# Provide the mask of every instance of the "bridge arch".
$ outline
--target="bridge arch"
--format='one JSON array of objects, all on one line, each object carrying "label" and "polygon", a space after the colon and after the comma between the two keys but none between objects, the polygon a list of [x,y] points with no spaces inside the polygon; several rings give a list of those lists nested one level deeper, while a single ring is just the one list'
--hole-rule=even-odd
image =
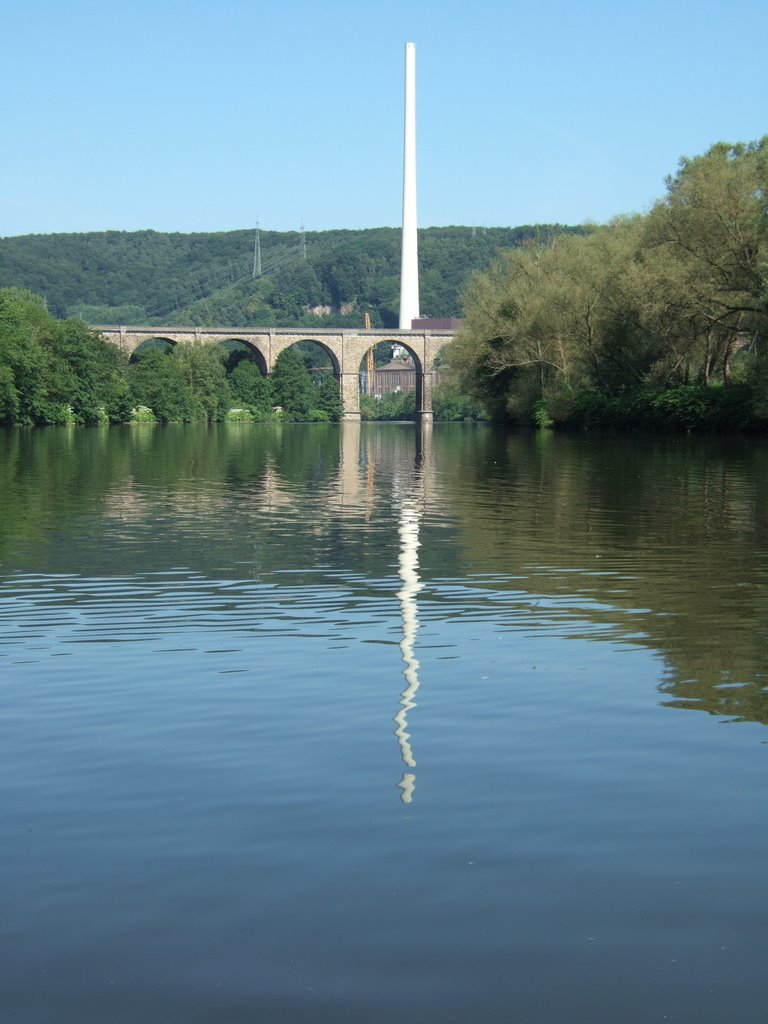
[{"label": "bridge arch", "polygon": [[406,351],[413,361],[417,376],[425,372],[424,360],[417,349],[402,339],[394,338],[385,338],[384,341],[394,346],[396,346]]},{"label": "bridge arch", "polygon": [[257,365],[262,375],[267,377],[269,370],[267,357],[258,344],[247,338],[242,338],[234,335],[230,337],[223,337],[214,342],[218,347],[230,353],[227,361],[231,364],[228,368],[228,372],[232,371],[240,360],[237,356],[248,359]]},{"label": "bridge arch", "polygon": [[[379,399],[396,394],[413,394],[418,417],[431,413],[432,366],[434,355],[423,346],[409,344],[409,337],[379,337],[367,350],[360,365],[360,393]],[[385,345],[390,348],[391,356],[384,365],[374,369],[373,380],[368,377],[367,357],[372,350]],[[403,359],[403,354],[409,358]]]},{"label": "bridge arch", "polygon": [[275,363],[282,353],[299,344],[310,344],[319,348],[328,356],[331,364],[332,371],[337,380],[341,379],[342,369],[342,353],[337,351],[337,347],[317,337],[310,335],[305,337],[297,333],[292,337],[273,341],[271,354],[272,358],[270,372],[274,370]]},{"label": "bridge arch", "polygon": [[163,351],[169,354],[175,347],[178,341],[160,334],[156,336],[144,337],[131,349],[129,360],[131,362],[135,362],[151,351]]}]

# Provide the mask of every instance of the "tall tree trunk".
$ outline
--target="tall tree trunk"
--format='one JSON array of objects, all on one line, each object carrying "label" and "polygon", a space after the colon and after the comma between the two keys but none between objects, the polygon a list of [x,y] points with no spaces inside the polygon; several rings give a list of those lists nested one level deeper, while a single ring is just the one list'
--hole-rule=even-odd
[{"label": "tall tree trunk", "polygon": [[731,334],[726,343],[723,358],[722,369],[724,386],[729,386],[731,382],[732,366],[732,361],[734,345],[734,338]]},{"label": "tall tree trunk", "polygon": [[704,384],[708,386],[711,382],[711,378],[714,355],[713,350],[711,332],[707,332],[707,336],[703,374]]}]

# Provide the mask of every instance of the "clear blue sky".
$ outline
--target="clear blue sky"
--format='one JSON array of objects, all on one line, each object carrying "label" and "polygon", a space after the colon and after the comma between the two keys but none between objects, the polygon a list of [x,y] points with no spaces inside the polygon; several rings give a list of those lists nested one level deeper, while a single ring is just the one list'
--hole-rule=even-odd
[{"label": "clear blue sky", "polygon": [[701,153],[714,141],[752,140],[768,132],[768,4],[761,0],[651,2],[628,6],[594,0],[516,4],[503,2],[300,2],[136,0],[130,3],[36,0],[3,0],[0,47],[0,103],[3,143],[0,165],[0,235],[105,229],[203,231],[250,227],[258,217],[264,229],[366,227],[400,223],[402,151],[403,51],[406,40],[416,42],[419,224],[426,225],[604,221],[617,214],[644,210],[663,192],[665,175],[674,172],[680,155]]}]

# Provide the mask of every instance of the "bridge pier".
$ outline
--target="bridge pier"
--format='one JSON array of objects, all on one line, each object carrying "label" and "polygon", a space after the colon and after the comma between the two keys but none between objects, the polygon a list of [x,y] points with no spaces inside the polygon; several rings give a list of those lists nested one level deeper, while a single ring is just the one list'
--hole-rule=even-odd
[{"label": "bridge pier", "polygon": [[343,412],[341,418],[345,421],[359,422],[361,417],[360,408],[360,380],[359,373],[341,372],[340,377],[340,392]]},{"label": "bridge pier", "polygon": [[433,420],[432,395],[432,372],[425,369],[423,372],[417,375],[417,379],[415,413],[417,421]]}]

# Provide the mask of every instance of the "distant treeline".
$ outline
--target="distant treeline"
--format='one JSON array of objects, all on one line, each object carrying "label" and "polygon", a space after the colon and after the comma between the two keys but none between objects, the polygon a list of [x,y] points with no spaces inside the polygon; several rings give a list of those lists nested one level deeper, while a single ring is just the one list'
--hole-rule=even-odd
[{"label": "distant treeline", "polygon": [[[37,235],[0,238],[0,286],[26,288],[44,297],[50,312],[59,318],[81,318],[90,324],[189,324],[205,326],[362,326],[367,311],[374,326],[398,326],[400,255],[400,230],[391,227],[356,231],[292,232],[259,232],[261,276],[256,276],[254,230],[176,235],[151,231]],[[487,267],[498,251],[582,230],[554,225],[505,228],[442,227],[419,230],[421,310],[431,317],[458,316],[461,311],[459,294],[471,271]]]},{"label": "distant treeline", "polygon": [[682,159],[676,174],[668,178],[666,193],[646,215],[620,219],[582,235],[531,242],[496,259],[486,271],[475,274],[463,294],[464,328],[446,355],[461,390],[481,400],[493,419],[544,426],[699,429],[768,428],[768,138],[749,144],[717,144],[702,156]]}]

